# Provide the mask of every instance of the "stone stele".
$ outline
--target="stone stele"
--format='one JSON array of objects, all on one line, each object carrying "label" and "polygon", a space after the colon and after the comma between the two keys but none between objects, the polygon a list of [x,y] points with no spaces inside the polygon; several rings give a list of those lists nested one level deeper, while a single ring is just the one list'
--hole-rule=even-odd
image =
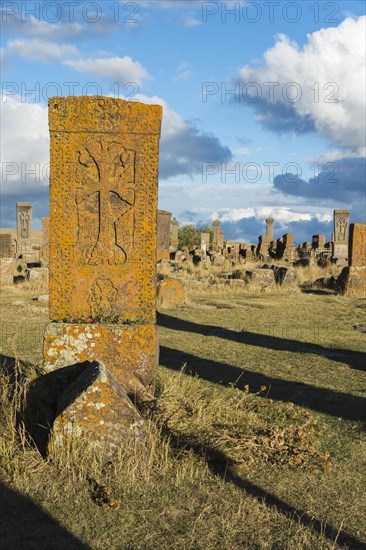
[{"label": "stone stele", "polygon": [[117,317],[123,322],[155,323],[156,264],[156,223],[158,184],[158,149],[162,112],[162,107],[97,96],[82,97],[54,97],[49,100],[49,122],[51,142],[50,194],[50,316],[52,320]]},{"label": "stone stele", "polygon": [[81,97],[54,97],[49,100],[49,119],[51,142],[50,196],[50,318],[54,321],[46,328],[44,342],[44,367],[49,371],[84,360],[101,360],[119,383],[129,390],[138,391],[138,386],[150,384],[157,365],[156,299],[156,228],[158,185],[158,150],[162,113],[162,107],[98,96]]}]

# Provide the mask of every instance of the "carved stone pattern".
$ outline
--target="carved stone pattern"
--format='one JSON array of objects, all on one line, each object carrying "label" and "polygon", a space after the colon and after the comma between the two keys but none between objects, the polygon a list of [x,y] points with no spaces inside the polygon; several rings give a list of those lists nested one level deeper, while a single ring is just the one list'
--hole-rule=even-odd
[{"label": "carved stone pattern", "polygon": [[122,144],[117,142],[105,143],[99,140],[89,142],[77,152],[76,187],[76,201],[78,212],[78,244],[80,251],[80,256],[87,265],[100,265],[106,263],[113,265],[119,265],[125,263],[129,253],[134,247],[134,234],[135,220],[134,216],[135,194],[135,152],[124,148]]}]

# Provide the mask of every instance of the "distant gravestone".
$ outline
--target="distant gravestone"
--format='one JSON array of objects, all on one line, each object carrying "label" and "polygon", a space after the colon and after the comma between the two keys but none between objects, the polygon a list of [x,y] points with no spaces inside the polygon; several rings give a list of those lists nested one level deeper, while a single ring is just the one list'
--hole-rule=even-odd
[{"label": "distant gravestone", "polygon": [[212,244],[214,249],[217,249],[220,245],[220,222],[219,220],[215,220],[212,222],[213,228],[213,235]]},{"label": "distant gravestone", "polygon": [[158,286],[157,297],[157,306],[162,309],[167,308],[173,308],[179,305],[183,304],[185,296],[184,288],[181,282],[177,279],[165,278],[160,282]]},{"label": "distant gravestone", "polygon": [[365,296],[366,292],[366,224],[361,223],[350,224],[349,239],[349,251],[348,255],[349,259],[349,266],[344,267],[336,282],[336,291],[341,292],[356,291],[360,295]]},{"label": "distant gravestone", "polygon": [[9,233],[2,233],[4,234],[0,234],[0,258],[10,258],[14,257],[14,251],[12,235]]},{"label": "distant gravestone", "polygon": [[158,210],[157,219],[157,261],[164,260],[169,260],[170,256],[169,245],[170,247],[170,237],[171,219],[172,213],[167,211],[162,210]]},{"label": "distant gravestone", "polygon": [[178,248],[178,233],[179,223],[174,217],[171,222],[171,233],[170,246],[176,249]]},{"label": "distant gravestone", "polygon": [[350,210],[337,210],[337,208],[334,212],[334,238],[332,244],[332,259],[338,264],[343,264],[347,262],[348,254],[349,221]]},{"label": "distant gravestone", "polygon": [[273,241],[273,227],[274,219],[271,217],[270,217],[265,220],[266,222],[266,235],[267,239],[269,242]]},{"label": "distant gravestone", "polygon": [[16,211],[17,233],[17,241],[24,240],[31,241],[32,231],[32,203],[26,202],[16,202]]},{"label": "distant gravestone", "polygon": [[46,327],[44,341],[45,368],[50,371],[60,367],[91,359],[101,359],[118,383],[131,390],[142,384],[148,385],[155,373],[157,362],[156,296],[156,230],[158,179],[158,149],[162,112],[162,107],[97,96],[81,97],[56,97],[49,100],[49,119],[51,143],[50,197],[50,317],[53,322]]},{"label": "distant gravestone", "polygon": [[210,241],[210,233],[203,232],[202,234],[201,232],[201,249],[205,255],[208,249],[209,249]]}]

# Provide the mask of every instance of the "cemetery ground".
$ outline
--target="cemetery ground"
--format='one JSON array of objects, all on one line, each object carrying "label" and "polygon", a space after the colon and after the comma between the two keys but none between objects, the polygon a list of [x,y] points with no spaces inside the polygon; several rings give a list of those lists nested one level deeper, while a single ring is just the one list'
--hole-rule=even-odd
[{"label": "cemetery ground", "polygon": [[[315,288],[261,292],[237,287],[234,283],[189,285],[187,302],[180,307],[159,311],[160,367],[153,385],[154,397],[138,404],[147,422],[145,442],[127,441],[114,460],[106,459],[101,451],[91,451],[86,443],[44,457],[26,440],[19,414],[29,383],[40,372],[43,328],[49,320],[47,303],[31,299],[47,292],[48,281],[38,280],[2,289],[0,301],[2,316],[1,348],[3,372],[0,385],[0,548],[33,549],[243,549],[295,549],[366,548],[365,501],[366,489],[365,380],[365,299],[359,296],[340,296],[330,290]],[[15,373],[6,373],[7,357],[15,358]],[[303,282],[310,274],[305,267],[300,274]]]}]

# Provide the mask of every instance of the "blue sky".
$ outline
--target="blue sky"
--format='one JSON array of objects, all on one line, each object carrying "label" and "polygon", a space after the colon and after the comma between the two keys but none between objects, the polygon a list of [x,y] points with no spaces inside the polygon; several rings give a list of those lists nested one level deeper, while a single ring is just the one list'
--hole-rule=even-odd
[{"label": "blue sky", "polygon": [[159,208],[169,210],[182,223],[206,224],[216,218],[222,221],[226,238],[254,243],[264,230],[264,218],[270,214],[275,218],[274,233],[279,236],[288,231],[294,233],[296,243],[311,239],[312,234],[321,232],[330,237],[333,208],[350,208],[352,221],[365,221],[365,3],[357,0],[334,2],[157,0],[113,1],[2,2],[2,81],[1,126],[2,178],[1,227],[15,226],[15,201],[34,202],[34,228],[40,227],[40,218],[48,214],[48,155],[47,98],[54,95],[101,94],[164,105],[164,116],[160,154]]}]

